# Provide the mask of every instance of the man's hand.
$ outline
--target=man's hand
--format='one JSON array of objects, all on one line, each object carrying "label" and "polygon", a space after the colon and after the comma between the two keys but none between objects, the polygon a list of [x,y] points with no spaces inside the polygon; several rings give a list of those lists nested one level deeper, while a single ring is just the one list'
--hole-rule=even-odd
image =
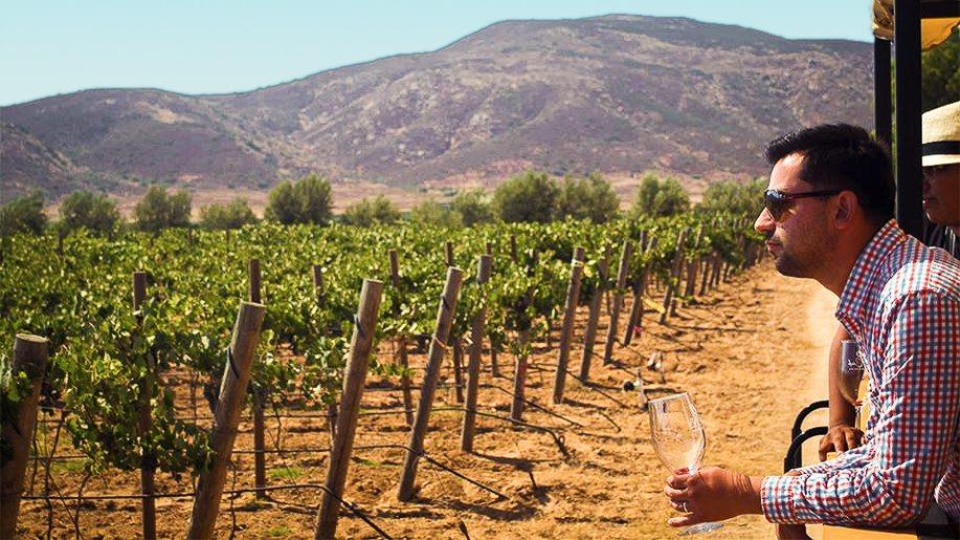
[{"label": "man's hand", "polygon": [[684,527],[703,522],[720,521],[744,514],[761,514],[760,495],[760,478],[754,479],[742,474],[715,467],[708,467],[691,474],[686,471],[677,471],[667,479],[667,485],[664,491],[674,509],[687,515],[668,520],[668,524],[674,527]]},{"label": "man's hand", "polygon": [[830,428],[827,434],[820,440],[819,455],[821,461],[825,461],[829,452],[844,452],[860,446],[862,443],[863,432],[859,429],[848,425],[837,425]]}]

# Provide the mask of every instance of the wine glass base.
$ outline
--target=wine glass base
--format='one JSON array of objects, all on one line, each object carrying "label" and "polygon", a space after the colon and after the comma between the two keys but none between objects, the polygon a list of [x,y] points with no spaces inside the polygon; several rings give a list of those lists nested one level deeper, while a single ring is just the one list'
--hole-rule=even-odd
[{"label": "wine glass base", "polygon": [[724,524],[716,522],[709,522],[705,523],[702,523],[688,527],[679,533],[678,536],[685,536],[712,532],[722,528]]}]

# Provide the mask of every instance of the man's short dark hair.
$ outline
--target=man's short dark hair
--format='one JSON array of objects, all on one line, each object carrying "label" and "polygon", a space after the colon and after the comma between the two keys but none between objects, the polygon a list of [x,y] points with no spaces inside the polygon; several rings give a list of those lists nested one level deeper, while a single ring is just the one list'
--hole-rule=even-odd
[{"label": "man's short dark hair", "polygon": [[791,154],[798,153],[804,156],[799,177],[817,189],[842,189],[854,192],[866,216],[875,224],[879,225],[894,217],[896,190],[889,151],[885,145],[877,141],[863,128],[846,124],[831,124],[806,128],[784,135],[769,143],[764,154],[771,165]]}]

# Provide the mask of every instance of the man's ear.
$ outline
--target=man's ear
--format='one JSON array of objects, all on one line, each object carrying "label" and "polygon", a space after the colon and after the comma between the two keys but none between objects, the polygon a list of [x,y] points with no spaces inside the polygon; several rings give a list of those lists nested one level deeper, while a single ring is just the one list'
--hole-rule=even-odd
[{"label": "man's ear", "polygon": [[852,223],[853,219],[859,208],[859,201],[856,195],[851,191],[843,191],[837,195],[834,212],[834,216],[836,224],[839,228],[844,228],[849,227]]}]

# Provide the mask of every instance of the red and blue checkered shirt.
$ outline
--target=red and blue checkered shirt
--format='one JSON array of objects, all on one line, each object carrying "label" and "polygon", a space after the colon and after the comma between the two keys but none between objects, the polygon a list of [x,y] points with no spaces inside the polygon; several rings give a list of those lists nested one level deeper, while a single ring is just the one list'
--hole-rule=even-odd
[{"label": "red and blue checkered shirt", "polygon": [[928,248],[899,229],[891,220],[871,239],[854,266],[842,293],[836,316],[856,340],[872,384],[869,396],[872,413],[863,445],[832,461],[798,470],[799,476],[766,477],[761,485],[762,512],[769,521],[786,524],[817,523],[848,525],[901,526],[921,519],[934,499],[952,518],[960,518],[960,263],[941,249]]}]

